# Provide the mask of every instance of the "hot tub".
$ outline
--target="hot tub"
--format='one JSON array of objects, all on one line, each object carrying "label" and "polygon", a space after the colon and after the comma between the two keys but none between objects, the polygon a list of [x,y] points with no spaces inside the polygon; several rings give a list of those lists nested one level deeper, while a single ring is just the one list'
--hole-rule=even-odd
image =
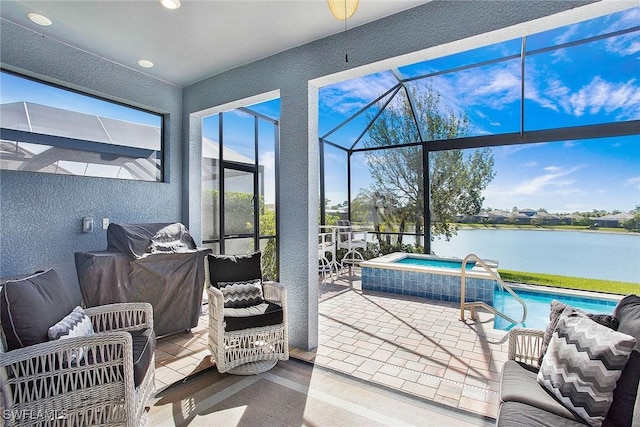
[{"label": "hot tub", "polygon": [[[362,290],[386,292],[452,302],[460,302],[461,269],[462,259],[458,258],[440,257],[433,255],[411,254],[398,252],[369,260],[361,263],[362,273]],[[481,301],[493,306],[494,288],[498,282],[480,265],[470,261],[466,267],[466,302]],[[481,260],[489,267],[491,271],[497,275],[497,261],[489,260]]]}]

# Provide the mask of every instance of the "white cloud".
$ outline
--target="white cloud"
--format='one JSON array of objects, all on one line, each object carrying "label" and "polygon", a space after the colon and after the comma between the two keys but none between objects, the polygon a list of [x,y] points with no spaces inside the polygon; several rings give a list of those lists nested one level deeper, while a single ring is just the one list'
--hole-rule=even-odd
[{"label": "white cloud", "polygon": [[640,190],[640,176],[638,176],[636,177],[628,178],[625,183],[627,185],[637,189]]},{"label": "white cloud", "polygon": [[553,166],[544,167],[545,174],[523,181],[512,188],[509,192],[514,195],[536,195],[546,191],[550,191],[562,189],[566,192],[566,187],[568,187],[575,183],[575,180],[563,178],[581,169],[581,166],[577,166],[570,168],[565,168]]},{"label": "white cloud", "polygon": [[601,110],[607,113],[611,113],[614,111],[619,111],[618,118],[635,118],[640,112],[640,87],[635,84],[636,80],[632,79],[625,83],[614,83],[606,81],[601,76],[597,76],[592,79],[590,83],[573,93],[567,98],[567,102],[563,106],[568,114],[572,114],[579,117],[587,113],[594,115],[600,113]]},{"label": "white cloud", "polygon": [[532,161],[525,163],[520,166],[527,168],[535,167],[539,164],[535,161]]},{"label": "white cloud", "polygon": [[548,166],[542,169],[544,170],[551,173],[555,173],[561,171],[562,171],[562,169],[561,167],[553,166]]},{"label": "white cloud", "polygon": [[381,73],[345,81],[320,89],[320,98],[323,105],[335,112],[345,115],[353,114],[398,83],[396,79],[389,73]]}]

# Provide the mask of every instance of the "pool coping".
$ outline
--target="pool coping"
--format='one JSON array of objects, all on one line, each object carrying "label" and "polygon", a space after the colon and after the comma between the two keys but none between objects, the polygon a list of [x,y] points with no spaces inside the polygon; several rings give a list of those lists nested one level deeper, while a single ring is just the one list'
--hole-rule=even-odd
[{"label": "pool coping", "polygon": [[[359,267],[382,268],[396,270],[417,272],[421,273],[430,272],[452,276],[460,277],[462,275],[461,270],[449,268],[396,263],[396,261],[409,257],[428,259],[447,260],[460,262],[464,259],[456,257],[448,257],[426,254],[418,254],[402,252],[396,252],[385,255],[361,262]],[[493,278],[482,266],[475,266],[471,269],[466,271],[466,277],[487,278]],[[495,260],[481,259],[491,270],[495,274],[500,278],[497,268],[499,263]]]},{"label": "pool coping", "polygon": [[552,293],[567,296],[606,300],[618,303],[625,295],[614,294],[601,292],[571,289],[540,285],[528,284],[513,282],[504,282],[513,289],[518,289],[532,292],[543,293]]}]

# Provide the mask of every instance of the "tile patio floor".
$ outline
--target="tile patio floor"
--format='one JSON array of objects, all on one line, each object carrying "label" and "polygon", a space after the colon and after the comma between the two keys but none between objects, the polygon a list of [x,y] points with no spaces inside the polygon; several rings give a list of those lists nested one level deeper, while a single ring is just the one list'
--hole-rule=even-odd
[{"label": "tile patio floor", "polygon": [[[360,290],[359,274],[345,274],[333,283],[319,283],[319,344],[313,353],[291,348],[290,355],[339,372],[452,407],[493,418],[496,416],[499,402],[499,373],[507,357],[507,332],[493,330],[493,316],[481,313],[478,320],[459,321],[459,304],[367,291]],[[207,318],[205,305],[198,326],[188,333],[158,339],[156,354],[156,384],[158,390],[212,365],[207,347]]]}]

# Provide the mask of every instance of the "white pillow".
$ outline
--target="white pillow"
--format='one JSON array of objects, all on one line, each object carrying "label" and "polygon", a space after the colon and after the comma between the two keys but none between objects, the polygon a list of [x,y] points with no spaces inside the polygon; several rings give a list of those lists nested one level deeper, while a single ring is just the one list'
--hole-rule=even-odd
[{"label": "white pillow", "polygon": [[[73,311],[57,323],[48,329],[48,336],[50,340],[55,340],[83,336],[89,336],[94,334],[93,326],[91,320],[80,306],[76,306]],[[72,350],[69,362],[73,365],[79,364],[88,348],[81,348],[76,350]],[[64,357],[63,362],[68,362]]]}]

